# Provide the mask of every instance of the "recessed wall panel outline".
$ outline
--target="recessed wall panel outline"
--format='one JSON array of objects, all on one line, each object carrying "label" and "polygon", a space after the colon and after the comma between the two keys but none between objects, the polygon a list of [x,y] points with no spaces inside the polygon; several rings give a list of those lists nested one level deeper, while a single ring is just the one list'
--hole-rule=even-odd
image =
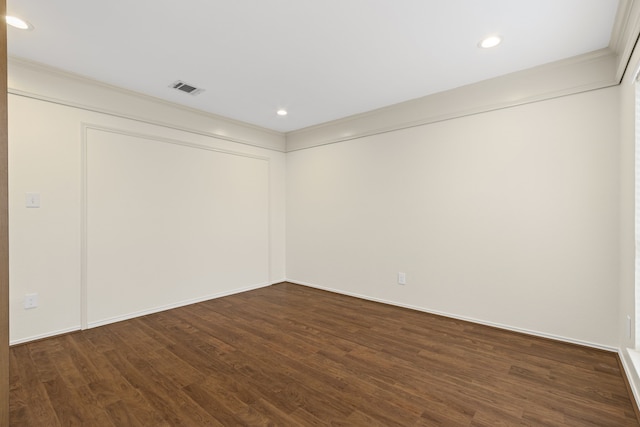
[{"label": "recessed wall panel outline", "polygon": [[82,329],[225,295],[270,284],[269,259],[269,158],[219,149],[206,145],[90,124],[82,123],[82,256],[81,283]]}]

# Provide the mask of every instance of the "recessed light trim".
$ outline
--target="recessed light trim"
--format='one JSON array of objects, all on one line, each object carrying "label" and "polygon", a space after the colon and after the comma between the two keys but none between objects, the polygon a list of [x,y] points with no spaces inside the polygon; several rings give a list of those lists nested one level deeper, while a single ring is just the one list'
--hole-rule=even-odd
[{"label": "recessed light trim", "polygon": [[502,42],[502,38],[500,36],[496,35],[486,37],[477,45],[481,48],[486,49],[492,48],[497,46]]},{"label": "recessed light trim", "polygon": [[278,109],[280,110],[277,110],[276,114],[279,116],[286,116],[288,114],[287,110],[283,109]]},{"label": "recessed light trim", "polygon": [[18,17],[9,15],[6,15],[5,18],[6,23],[10,26],[17,29],[26,30],[31,30],[35,27],[28,22]]}]

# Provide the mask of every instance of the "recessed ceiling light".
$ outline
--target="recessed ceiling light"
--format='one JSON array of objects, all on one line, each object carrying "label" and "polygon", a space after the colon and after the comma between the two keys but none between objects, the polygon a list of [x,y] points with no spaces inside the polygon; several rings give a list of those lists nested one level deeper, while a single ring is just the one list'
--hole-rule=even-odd
[{"label": "recessed ceiling light", "polygon": [[493,35],[495,36],[490,36],[485,38],[479,43],[479,47],[484,48],[491,48],[496,46],[500,44],[502,40],[501,36],[497,36]]},{"label": "recessed ceiling light", "polygon": [[277,111],[277,115],[281,116],[285,116],[289,113],[284,109],[280,109]]},{"label": "recessed ceiling light", "polygon": [[13,16],[9,15],[5,16],[6,23],[10,26],[18,29],[27,30],[31,30],[34,28],[31,24],[24,20],[20,18]]}]

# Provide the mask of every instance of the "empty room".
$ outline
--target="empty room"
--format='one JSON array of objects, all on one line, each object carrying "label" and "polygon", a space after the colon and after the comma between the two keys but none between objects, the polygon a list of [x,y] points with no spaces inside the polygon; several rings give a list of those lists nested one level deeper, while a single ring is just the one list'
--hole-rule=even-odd
[{"label": "empty room", "polygon": [[23,426],[415,426],[640,426],[640,295],[636,277],[640,206],[636,207],[640,97],[640,0],[266,0],[158,1],[7,0],[7,144],[6,200],[0,200],[0,242],[8,240],[8,255],[0,248],[0,365],[0,425]]}]

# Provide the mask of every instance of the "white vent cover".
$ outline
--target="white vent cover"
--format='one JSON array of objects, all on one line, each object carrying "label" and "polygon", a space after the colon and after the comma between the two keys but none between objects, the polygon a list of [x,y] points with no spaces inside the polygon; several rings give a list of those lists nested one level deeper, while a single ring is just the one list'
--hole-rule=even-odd
[{"label": "white vent cover", "polygon": [[190,85],[182,81],[178,80],[171,84],[170,87],[174,88],[175,89],[195,96],[203,92],[205,89],[198,88],[192,85]]}]

